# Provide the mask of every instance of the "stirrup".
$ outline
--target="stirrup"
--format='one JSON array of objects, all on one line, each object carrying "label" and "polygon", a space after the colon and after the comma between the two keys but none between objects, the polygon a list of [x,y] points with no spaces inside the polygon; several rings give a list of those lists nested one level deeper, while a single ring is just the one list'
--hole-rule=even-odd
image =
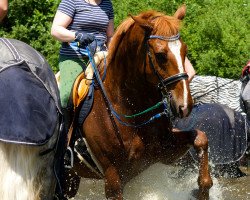
[{"label": "stirrup", "polygon": [[79,138],[75,141],[74,150],[74,151],[82,156],[83,155],[87,153],[87,147],[83,139],[84,138],[79,137],[81,138]]},{"label": "stirrup", "polygon": [[71,148],[72,147],[67,147],[64,157],[65,164],[64,162],[64,164],[65,168],[69,169],[73,168],[74,157],[73,152]]}]

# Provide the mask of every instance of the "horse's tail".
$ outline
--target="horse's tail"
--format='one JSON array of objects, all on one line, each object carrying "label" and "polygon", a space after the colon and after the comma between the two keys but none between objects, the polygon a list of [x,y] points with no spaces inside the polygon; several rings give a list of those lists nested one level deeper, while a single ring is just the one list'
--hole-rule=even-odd
[{"label": "horse's tail", "polygon": [[[0,158],[1,162],[0,175],[1,179],[0,180],[0,195],[2,200],[16,200],[14,199],[39,200],[39,192],[41,188],[38,184],[34,184],[37,180],[34,179],[39,171],[37,156],[38,156],[38,149],[27,146],[12,144],[5,143],[1,142],[0,145]],[[37,185],[37,188],[34,186]]]},{"label": "horse's tail", "polygon": [[54,160],[54,150],[44,155],[39,154],[52,147],[55,143],[55,137],[54,135],[46,145],[40,146],[34,146],[15,144],[0,142],[0,200],[40,200],[44,199],[48,200],[52,200],[54,197],[56,182],[55,176],[53,172]]}]

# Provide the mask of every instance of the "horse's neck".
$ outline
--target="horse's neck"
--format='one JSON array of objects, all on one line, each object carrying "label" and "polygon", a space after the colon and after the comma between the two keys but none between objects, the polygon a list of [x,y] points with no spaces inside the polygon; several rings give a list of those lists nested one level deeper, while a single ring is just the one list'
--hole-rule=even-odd
[{"label": "horse's neck", "polygon": [[130,108],[133,109],[140,108],[144,108],[152,104],[153,100],[151,100],[157,96],[155,87],[151,85],[146,81],[144,69],[144,65],[146,61],[147,49],[143,37],[133,36],[133,42],[130,38],[131,34],[127,33],[118,47],[113,50],[109,56],[107,63],[107,74],[105,82],[105,86],[107,89],[112,102],[121,105],[126,109]]},{"label": "horse's neck", "polygon": [[[147,83],[145,78],[143,74],[140,74],[134,70],[129,71],[129,66],[121,66],[121,68],[114,69],[114,71],[107,73],[107,78],[105,81],[105,87],[107,91],[109,97],[113,103],[119,105],[123,111],[128,109],[135,110],[140,110],[150,106],[155,103],[154,99],[158,96],[157,91],[155,87]],[[139,66],[133,65],[134,68]]]}]

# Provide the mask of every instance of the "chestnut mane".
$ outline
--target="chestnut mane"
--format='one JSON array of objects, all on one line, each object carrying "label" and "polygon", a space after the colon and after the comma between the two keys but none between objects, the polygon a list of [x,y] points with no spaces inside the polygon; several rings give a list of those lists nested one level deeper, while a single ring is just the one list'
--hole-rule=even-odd
[{"label": "chestnut mane", "polygon": [[[114,58],[119,48],[123,48],[124,47],[120,46],[122,41],[124,37],[129,31],[137,22],[142,27],[144,26],[150,28],[152,34],[156,34],[158,35],[170,37],[170,36],[175,35],[179,32],[181,20],[177,19],[176,17],[164,15],[163,13],[152,10],[148,11],[146,11],[137,16],[131,16],[124,20],[118,27],[114,35],[110,44],[109,50],[109,54],[108,59],[110,63]],[[147,24],[142,24],[139,20],[143,20],[144,23],[147,22]],[[141,33],[137,32],[133,35],[139,34]],[[141,34],[141,38],[145,37]],[[138,21],[135,19],[139,19]]]}]

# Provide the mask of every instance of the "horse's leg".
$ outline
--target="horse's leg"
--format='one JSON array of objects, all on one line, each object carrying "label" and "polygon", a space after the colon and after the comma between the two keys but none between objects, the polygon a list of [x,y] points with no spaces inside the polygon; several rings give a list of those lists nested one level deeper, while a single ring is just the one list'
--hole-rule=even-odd
[{"label": "horse's leg", "polygon": [[104,176],[105,186],[105,190],[106,198],[109,200],[121,200],[123,199],[122,195],[123,189],[121,180],[119,174],[117,170],[114,166],[109,166],[105,171]]},{"label": "horse's leg", "polygon": [[197,134],[194,141],[194,147],[197,152],[199,159],[199,165],[200,163],[199,171],[199,175],[198,180],[199,190],[198,199],[202,199],[207,200],[209,199],[209,190],[212,186],[213,185],[209,170],[208,157],[208,141],[207,137],[204,132],[197,130],[196,132]]},{"label": "horse's leg", "polygon": [[210,175],[208,161],[208,141],[207,137],[204,132],[203,132],[199,130],[194,130],[192,131],[173,131],[174,135],[177,136],[178,143],[187,144],[192,144],[197,152],[199,159],[199,172],[198,181],[199,189],[198,194],[197,196],[199,200],[208,200],[209,198],[209,189],[212,187],[213,183]]}]

